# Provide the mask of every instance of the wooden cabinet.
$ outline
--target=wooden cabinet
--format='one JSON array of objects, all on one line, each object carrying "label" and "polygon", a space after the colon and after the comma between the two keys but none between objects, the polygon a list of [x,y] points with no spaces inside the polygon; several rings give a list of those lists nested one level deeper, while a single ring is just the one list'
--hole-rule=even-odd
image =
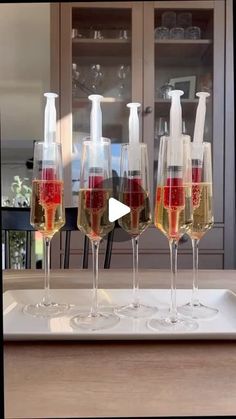
[{"label": "wooden cabinet", "polygon": [[[67,206],[76,205],[79,185],[79,167],[81,139],[89,134],[90,105],[87,98],[90,93],[104,94],[105,101],[102,105],[103,115],[103,135],[112,139],[113,169],[119,171],[120,144],[128,141],[128,111],[126,104],[130,101],[139,101],[142,105],[140,116],[140,129],[142,133],[142,140],[148,144],[150,171],[151,195],[153,200],[155,193],[157,159],[159,140],[164,128],[168,130],[170,102],[166,93],[170,85],[183,88],[185,93],[182,103],[184,125],[183,130],[192,137],[197,104],[196,91],[207,90],[211,93],[207,104],[205,140],[212,142],[213,156],[214,203],[215,222],[214,227],[200,243],[200,268],[234,268],[235,227],[234,158],[235,151],[234,140],[233,59],[233,39],[232,0],[206,1],[197,1],[93,2],[62,3],[53,6],[52,20],[55,48],[58,44],[58,54],[54,54],[54,61],[60,65],[53,65],[54,71],[51,84],[60,92],[60,118],[58,129],[63,148],[66,181],[65,198]],[[143,235],[140,240],[140,267],[164,268],[169,266],[167,240],[153,225]],[[131,267],[131,242],[115,242],[112,260],[112,267]],[[179,266],[191,268],[191,246],[189,240],[179,247]],[[75,255],[82,252],[77,238],[73,243],[73,267],[79,266]],[[175,22],[168,22],[168,12],[172,12]],[[167,26],[168,30],[167,39],[162,27]],[[174,34],[173,27],[182,28]],[[190,34],[189,25],[195,34]]]}]

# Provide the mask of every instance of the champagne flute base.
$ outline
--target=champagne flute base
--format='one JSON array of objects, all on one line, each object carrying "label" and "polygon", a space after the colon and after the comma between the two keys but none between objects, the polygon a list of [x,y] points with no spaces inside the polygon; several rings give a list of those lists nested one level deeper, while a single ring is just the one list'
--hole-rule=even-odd
[{"label": "champagne flute base", "polygon": [[150,317],[154,315],[159,311],[156,307],[148,306],[149,305],[131,303],[131,304],[114,309],[116,313],[121,316],[135,318],[135,319],[142,318]]},{"label": "champagne flute base", "polygon": [[114,313],[99,312],[95,315],[94,315],[86,313],[81,313],[78,315],[72,318],[70,322],[71,327],[75,329],[80,329],[86,331],[95,331],[114,327],[115,325],[119,323],[120,320],[118,316]]},{"label": "champagne flute base", "polygon": [[219,312],[220,311],[216,308],[205,306],[205,305],[201,303],[193,305],[190,302],[182,306],[178,307],[178,312],[187,317],[191,317],[193,319],[209,319],[215,317]]},{"label": "champagne flute base", "polygon": [[67,312],[69,310],[70,306],[67,304],[54,303],[46,304],[43,302],[32,305],[34,304],[27,305],[23,308],[23,312],[30,315],[35,317],[46,318],[51,318],[60,316]]},{"label": "champagne flute base", "polygon": [[176,320],[174,321],[170,318],[165,318],[155,319],[149,320],[147,325],[150,329],[162,332],[164,331],[169,332],[183,332],[194,331],[198,329],[198,324],[196,321],[192,320],[185,319],[179,316],[178,316]]}]

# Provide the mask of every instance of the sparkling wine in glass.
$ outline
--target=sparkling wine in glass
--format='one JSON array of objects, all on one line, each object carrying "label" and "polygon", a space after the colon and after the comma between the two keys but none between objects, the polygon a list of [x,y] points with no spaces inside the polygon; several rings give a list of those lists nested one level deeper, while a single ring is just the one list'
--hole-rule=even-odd
[{"label": "sparkling wine in glass", "polygon": [[[191,168],[190,139],[188,136],[182,137],[178,141],[178,151],[171,137],[161,137],[158,164],[158,176],[156,193],[155,214],[155,225],[167,238],[169,242],[170,253],[171,281],[171,302],[169,312],[167,316],[153,319],[148,322],[149,327],[155,330],[164,331],[190,331],[195,330],[198,326],[197,322],[180,316],[177,311],[176,296],[177,260],[178,241],[184,234],[188,232],[192,224],[192,205]],[[171,164],[175,159],[176,152],[178,152],[178,161],[176,159],[176,164]]]},{"label": "sparkling wine in glass", "polygon": [[64,189],[61,144],[54,142],[48,144],[45,142],[36,142],[34,148],[32,191],[30,217],[30,222],[32,226],[42,234],[44,241],[44,261],[45,273],[44,296],[41,302],[34,305],[31,304],[24,307],[24,312],[35,316],[49,318],[62,314],[70,307],[66,304],[60,304],[52,299],[50,291],[50,247],[52,238],[61,228],[65,223],[64,196]]},{"label": "sparkling wine in glass", "polygon": [[[192,163],[192,195],[193,217],[193,222],[187,233],[190,237],[192,242],[193,256],[193,280],[192,297],[190,302],[178,308],[178,311],[184,315],[197,319],[210,318],[214,316],[218,313],[218,309],[213,307],[209,307],[200,302],[198,292],[198,258],[199,242],[204,235],[212,228],[214,222],[213,211],[212,175],[211,148],[211,143],[204,142],[201,144],[197,144],[191,143]],[[194,158],[196,151],[196,146],[200,152],[199,155],[202,155],[202,161]]]},{"label": "sparkling wine in glass", "polygon": [[114,227],[114,222],[110,222],[108,214],[109,204],[109,200],[112,195],[111,149],[110,148],[110,140],[105,138],[101,138],[96,142],[87,137],[83,142],[82,148],[81,167],[80,186],[78,206],[78,215],[77,222],[78,228],[91,240],[93,259],[93,294],[90,312],[80,312],[71,319],[71,326],[75,329],[81,329],[90,331],[108,328],[112,327],[119,322],[119,317],[110,309],[99,309],[98,304],[98,259],[99,245],[101,241]]},{"label": "sparkling wine in glass", "polygon": [[[139,236],[147,229],[151,222],[151,216],[149,192],[148,163],[147,145],[143,143],[139,143],[134,146],[130,144],[126,144],[122,145],[121,156],[121,180],[119,200],[130,208],[130,212],[118,220],[121,227],[131,236],[133,251],[133,302],[116,310],[120,315],[135,318],[149,317],[157,312],[157,308],[145,304],[140,301],[139,288],[138,255]],[[132,165],[133,161],[132,156],[135,152],[135,171]]]}]

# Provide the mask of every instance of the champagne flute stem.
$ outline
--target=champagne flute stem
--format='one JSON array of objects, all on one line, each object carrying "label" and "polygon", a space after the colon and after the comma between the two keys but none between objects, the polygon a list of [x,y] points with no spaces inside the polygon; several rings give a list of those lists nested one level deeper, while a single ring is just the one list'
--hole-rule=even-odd
[{"label": "champagne flute stem", "polygon": [[139,281],[138,262],[138,253],[139,237],[134,237],[136,238],[132,238],[133,258],[133,303],[134,307],[138,307],[140,303],[139,302]]},{"label": "champagne flute stem", "polygon": [[198,290],[198,256],[199,244],[199,240],[197,239],[192,239],[193,259],[193,282],[192,297],[191,304],[193,308],[193,306],[197,306],[201,303],[199,301]]},{"label": "champagne flute stem", "polygon": [[171,275],[171,297],[170,314],[170,318],[173,323],[177,322],[177,314],[176,293],[176,289],[177,269],[177,259],[178,241],[173,239],[169,240],[170,255]]},{"label": "champagne flute stem", "polygon": [[47,237],[44,237],[44,260],[45,264],[44,281],[44,293],[43,304],[48,305],[52,304],[51,303],[50,292],[50,252],[51,242],[51,238]]},{"label": "champagne flute stem", "polygon": [[95,317],[96,315],[97,317],[98,309],[98,299],[97,295],[98,287],[98,259],[99,245],[99,241],[94,241],[93,239],[92,244],[93,266],[93,295],[91,311],[91,316]]}]

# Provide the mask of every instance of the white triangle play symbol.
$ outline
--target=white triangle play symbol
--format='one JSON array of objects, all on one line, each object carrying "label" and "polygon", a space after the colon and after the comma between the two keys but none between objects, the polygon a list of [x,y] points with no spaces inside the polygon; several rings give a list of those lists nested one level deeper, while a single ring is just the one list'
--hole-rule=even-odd
[{"label": "white triangle play symbol", "polygon": [[108,214],[110,223],[111,222],[115,221],[118,219],[122,217],[130,212],[130,207],[113,198],[110,198],[109,201],[109,214]]}]

